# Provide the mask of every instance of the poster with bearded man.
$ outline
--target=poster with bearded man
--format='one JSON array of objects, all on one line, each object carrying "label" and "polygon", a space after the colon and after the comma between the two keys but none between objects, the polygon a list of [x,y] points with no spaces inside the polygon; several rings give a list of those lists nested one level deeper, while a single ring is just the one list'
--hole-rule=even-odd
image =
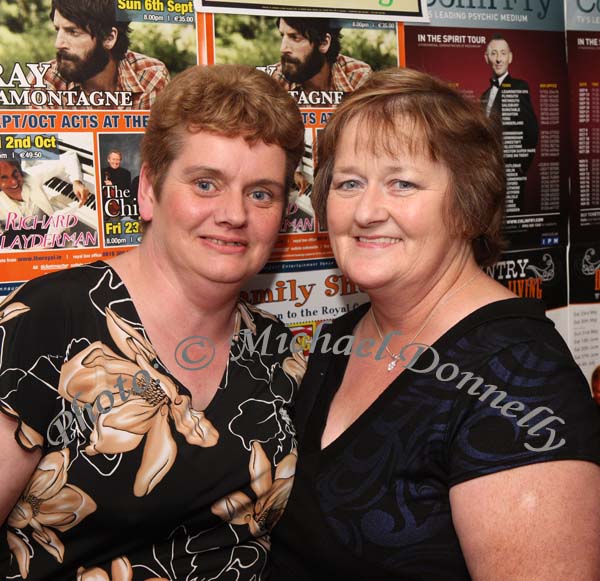
[{"label": "poster with bearded man", "polygon": [[14,37],[18,49],[12,49],[9,39],[0,50],[0,58],[4,71],[12,71],[0,86],[8,88],[0,93],[0,108],[29,107],[40,109],[149,109],[157,96],[165,87],[172,75],[196,63],[196,48],[193,16],[176,16],[176,12],[184,3],[180,0],[172,0],[160,15],[144,8],[142,3],[127,3],[139,7],[129,10],[120,9],[122,2],[115,0],[39,0],[32,4],[7,0],[7,5],[0,10],[11,14],[0,27],[4,40]]},{"label": "poster with bearded man", "polygon": [[225,14],[215,14],[215,62],[246,64],[256,66],[274,78],[295,97],[300,107],[330,107],[338,105],[343,95],[359,88],[367,79],[373,70],[398,65],[398,52],[396,23],[375,21],[288,16],[274,17]]}]

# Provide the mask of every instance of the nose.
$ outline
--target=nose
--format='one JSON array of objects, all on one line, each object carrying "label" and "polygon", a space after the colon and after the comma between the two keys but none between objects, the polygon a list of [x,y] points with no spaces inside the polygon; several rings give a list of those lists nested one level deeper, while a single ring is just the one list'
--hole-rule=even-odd
[{"label": "nose", "polygon": [[56,32],[56,37],[54,46],[58,50],[67,48],[65,34],[60,30],[62,29],[58,29]]},{"label": "nose", "polygon": [[285,35],[281,37],[280,53],[285,54],[290,54],[291,52],[290,44]]},{"label": "nose", "polygon": [[231,190],[228,195],[224,195],[219,198],[218,207],[215,212],[215,221],[217,224],[232,228],[240,228],[246,225],[247,219],[247,210],[245,206],[245,199],[243,193],[238,190]]},{"label": "nose", "polygon": [[357,225],[365,228],[379,223],[384,222],[388,219],[389,214],[385,206],[386,202],[380,188],[374,184],[367,187],[360,196],[355,209],[354,218]]}]

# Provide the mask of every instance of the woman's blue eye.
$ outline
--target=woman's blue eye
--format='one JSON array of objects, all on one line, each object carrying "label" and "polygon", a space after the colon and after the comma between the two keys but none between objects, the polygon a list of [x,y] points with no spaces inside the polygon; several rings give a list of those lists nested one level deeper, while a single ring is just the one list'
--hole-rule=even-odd
[{"label": "woman's blue eye", "polygon": [[393,185],[394,189],[402,191],[412,190],[416,187],[414,183],[402,180],[394,180]]}]

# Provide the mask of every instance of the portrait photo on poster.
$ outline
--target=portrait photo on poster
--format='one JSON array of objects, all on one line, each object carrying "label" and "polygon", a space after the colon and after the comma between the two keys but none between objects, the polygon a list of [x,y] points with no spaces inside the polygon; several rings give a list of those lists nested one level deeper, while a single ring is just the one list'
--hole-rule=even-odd
[{"label": "portrait photo on poster", "polygon": [[137,193],[141,160],[140,153],[141,133],[100,133],[98,137],[98,148],[101,166],[100,172],[103,238],[105,247],[125,246],[138,245],[141,241],[142,231],[137,200]]},{"label": "portrait photo on poster", "polygon": [[93,158],[93,142],[91,134],[82,133],[33,134],[0,134],[0,252],[73,248],[93,248],[99,246],[95,174]]},{"label": "portrait photo on poster", "polygon": [[150,19],[143,8],[135,11],[118,11],[119,0],[42,0],[34,3],[20,3],[16,6],[17,16],[8,20],[5,25],[7,35],[14,35],[19,39],[18,43],[3,43],[0,47],[0,61],[4,65],[0,92],[0,108],[87,109],[149,109],[158,94],[167,84],[171,76],[195,64],[196,60],[195,27],[193,23],[162,22]]},{"label": "portrait photo on poster", "polygon": [[274,78],[293,95],[300,107],[317,106],[332,107],[338,105],[345,93],[353,92],[364,83],[372,71],[392,66],[398,66],[398,54],[396,22],[360,21],[323,18],[293,17],[275,17],[229,14],[215,14],[215,61],[219,63],[238,63],[256,66]]}]

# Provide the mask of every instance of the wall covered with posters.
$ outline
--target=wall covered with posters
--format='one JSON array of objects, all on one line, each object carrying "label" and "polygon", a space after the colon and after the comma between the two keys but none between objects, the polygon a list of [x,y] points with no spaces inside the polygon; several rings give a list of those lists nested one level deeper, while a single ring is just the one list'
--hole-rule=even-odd
[{"label": "wall covered with posters", "polygon": [[[316,219],[310,201],[319,135],[343,95],[356,89],[373,71],[392,66],[408,66],[440,76],[501,118],[507,179],[505,232],[510,247],[487,273],[520,296],[542,298],[588,379],[600,378],[600,75],[600,11],[595,0],[418,0],[358,2],[352,0],[312,2],[266,2],[215,0],[115,0],[116,17],[131,41],[120,62],[116,84],[108,90],[78,82],[82,65],[101,68],[106,64],[100,52],[83,63],[60,47],[69,28],[50,16],[50,0],[5,0],[0,7],[0,274],[0,297],[25,281],[51,271],[110,257],[140,243],[142,234],[136,199],[140,160],[139,148],[151,103],[170,78],[193,64],[242,63],[257,67],[278,80],[295,98],[305,121],[305,151],[271,260],[244,290],[244,298],[273,312],[298,332],[312,333],[320,321],[338,316],[367,300],[366,295],[336,269],[325,226]],[[340,41],[339,53],[328,79],[293,80],[294,57],[283,47],[300,24],[278,18],[287,9],[303,20],[319,14]],[[27,203],[17,200],[20,191],[26,191]]]}]

